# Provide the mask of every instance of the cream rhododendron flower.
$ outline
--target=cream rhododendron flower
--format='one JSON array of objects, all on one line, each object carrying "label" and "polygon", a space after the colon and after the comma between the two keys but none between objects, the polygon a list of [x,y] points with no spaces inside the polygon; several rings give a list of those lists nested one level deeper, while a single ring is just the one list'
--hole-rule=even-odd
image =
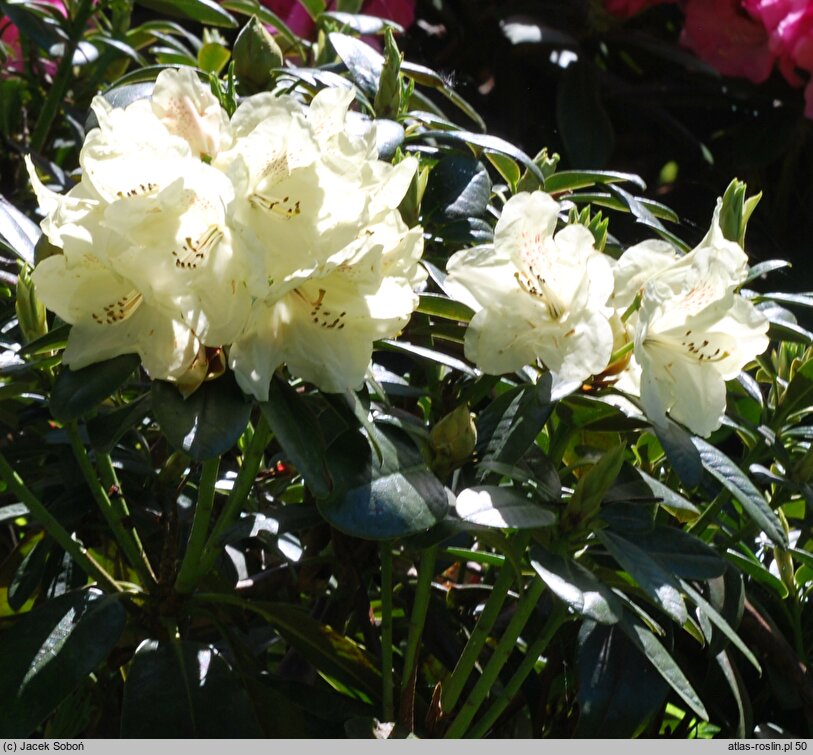
[{"label": "cream rhododendron flower", "polygon": [[285,363],[293,373],[329,392],[340,392],[360,386],[369,367],[374,340],[397,335],[407,322],[419,299],[413,290],[427,275],[418,264],[423,248],[421,228],[409,229],[396,211],[389,211],[373,224],[361,230],[358,240],[349,246],[341,263],[325,265],[279,297],[260,304],[246,333],[229,349],[230,364],[243,390],[264,401],[268,397],[269,383],[275,369]]},{"label": "cream rhododendron flower", "polygon": [[402,199],[418,164],[411,158],[394,167],[377,159],[372,133],[353,139],[346,134],[345,122],[353,91],[337,88],[320,91],[308,109],[292,98],[260,94],[248,99],[236,111],[231,122],[236,144],[214,162],[232,179],[236,194],[229,219],[242,241],[254,256],[259,275],[251,279],[252,293],[262,300],[272,299],[289,289],[294,281],[315,273],[337,254],[332,264],[340,264],[345,248],[356,243],[360,232],[382,212],[396,208]]},{"label": "cream rhododendron flower", "polygon": [[740,246],[725,239],[719,225],[720,202],[710,229],[701,243],[688,254],[679,258],[670,246],[661,242],[645,242],[629,249],[620,259],[616,269],[617,281],[615,303],[623,309],[640,296],[640,307],[630,318],[634,341],[634,355],[624,389],[639,383],[641,401],[648,418],[657,424],[668,414],[697,434],[707,436],[721,424],[726,402],[725,381],[736,377],[744,366],[768,347],[767,319],[736,291],[747,273],[747,258]]},{"label": "cream rhododendron flower", "polygon": [[369,366],[374,340],[400,333],[418,303],[415,287],[426,278],[418,263],[423,245],[421,228],[407,228],[396,209],[416,172],[417,162],[409,157],[395,166],[378,159],[373,134],[347,128],[353,89],[324,89],[306,106],[293,97],[264,93],[245,99],[230,120],[214,96],[190,69],[162,71],[150,98],[116,109],[99,97],[92,103],[99,125],[89,133],[80,155],[82,181],[64,196],[49,191],[28,166],[45,219],[41,225],[49,240],[63,252],[38,264],[32,278],[44,303],[73,326],[63,361],[76,368],[124,353],[138,353],[150,377],[174,380],[188,393],[206,377],[211,349],[232,367],[243,390],[265,400],[274,370],[283,365],[326,391],[342,391],[359,386]]},{"label": "cream rhododendron flower", "polygon": [[583,225],[569,225],[555,234],[559,204],[544,192],[519,193],[508,201],[496,226],[494,244],[458,252],[449,260],[446,284],[453,295],[476,309],[465,338],[466,356],[485,372],[496,374],[514,371],[539,359],[553,374],[558,384],[582,381],[606,368],[612,350],[613,333],[608,319],[612,311],[607,304],[613,288],[613,274],[610,258],[596,250],[591,232]]},{"label": "cream rhododendron flower", "polygon": [[[89,133],[80,155],[82,181],[63,197],[44,188],[29,162],[29,170],[41,207],[47,216],[42,225],[47,238],[64,253],[44,260],[32,276],[42,301],[73,326],[63,360],[74,369],[123,353],[138,353],[151,378],[180,379],[206,346],[218,347],[233,340],[241,331],[252,304],[245,283],[248,273],[245,259],[234,249],[225,212],[235,193],[227,177],[201,160],[182,133],[173,133],[154,111],[150,100],[140,100],[123,109],[113,108],[100,97],[92,103],[100,126]],[[199,84],[183,72],[165,71],[161,87],[187,88],[190,98],[200,97]]]}]

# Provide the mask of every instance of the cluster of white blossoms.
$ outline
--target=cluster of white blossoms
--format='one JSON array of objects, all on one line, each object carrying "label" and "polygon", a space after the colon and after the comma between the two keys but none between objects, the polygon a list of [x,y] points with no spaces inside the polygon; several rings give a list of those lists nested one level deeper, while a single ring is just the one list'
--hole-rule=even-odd
[{"label": "cluster of white blossoms", "polygon": [[517,194],[508,201],[496,226],[494,244],[461,251],[449,259],[446,283],[453,295],[476,310],[465,339],[465,354],[484,371],[495,374],[514,371],[538,361],[551,371],[556,386],[566,389],[604,373],[623,391],[638,397],[649,420],[661,425],[668,414],[697,434],[706,436],[721,425],[726,405],[726,382],[768,347],[767,319],[736,291],[747,275],[747,257],[739,245],[725,239],[719,225],[720,202],[707,235],[695,249],[682,256],[667,242],[647,241],[627,249],[617,261],[595,249],[592,233],[584,225],[572,224],[555,233],[560,206],[548,194],[538,192]]},{"label": "cluster of white blossoms", "polygon": [[263,93],[245,99],[230,118],[192,69],[164,70],[157,79],[152,96],[119,110],[98,96],[92,104],[99,126],[88,133],[80,158],[83,178],[65,195],[56,194],[41,184],[29,160],[29,171],[44,217],[42,228],[49,241],[63,252],[39,262],[32,276],[42,302],[72,326],[63,362],[75,369],[125,353],[137,353],[151,378],[173,380],[188,392],[205,379],[213,352],[226,358],[243,390],[264,401],[274,371],[280,366],[332,393],[360,386],[369,366],[374,340],[397,335],[419,302],[414,288],[426,278],[419,261],[423,250],[422,229],[407,227],[397,210],[418,165],[411,157],[394,166],[378,159],[372,131],[356,136],[345,126],[353,90],[340,88],[322,90],[307,107],[294,98]]}]

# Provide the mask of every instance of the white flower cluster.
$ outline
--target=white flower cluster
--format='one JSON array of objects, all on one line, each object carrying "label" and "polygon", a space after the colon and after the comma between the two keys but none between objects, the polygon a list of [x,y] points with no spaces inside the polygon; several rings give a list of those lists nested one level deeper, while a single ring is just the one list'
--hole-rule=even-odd
[{"label": "white flower cluster", "polygon": [[[695,249],[681,257],[667,242],[647,241],[627,249],[618,261],[596,250],[591,232],[584,225],[572,224],[555,233],[560,205],[547,194],[536,192],[519,194],[508,200],[496,227],[494,244],[458,252],[449,260],[447,285],[456,297],[470,305],[476,312],[465,337],[465,354],[486,372],[497,374],[514,371],[538,360],[552,372],[556,385],[577,384],[597,375],[610,372],[618,388],[640,397],[644,411],[653,423],[662,424],[667,414],[704,437],[721,425],[726,405],[725,383],[768,346],[766,318],[736,291],[747,275],[747,257],[739,245],[725,239],[719,225],[720,202],[707,235]],[[625,351],[624,344],[632,344],[632,354],[610,364],[613,355]]]},{"label": "white flower cluster", "polygon": [[42,227],[48,239],[63,252],[41,261],[32,276],[42,303],[73,325],[63,359],[73,369],[126,353],[137,353],[151,378],[174,380],[189,392],[205,378],[213,352],[225,356],[243,390],[264,401],[273,372],[282,365],[326,391],[336,392],[359,386],[370,363],[373,340],[398,334],[417,305],[416,287],[426,276],[419,262],[423,250],[422,229],[407,227],[397,210],[418,165],[411,157],[394,166],[378,159],[372,133],[352,137],[345,123],[353,92],[343,88],[323,89],[307,107],[292,97],[261,93],[242,101],[231,119],[191,69],[164,70],[157,79],[152,97],[118,110],[99,97],[92,104],[100,126],[88,133],[80,157],[82,180],[64,196],[44,188],[29,161],[29,172],[45,217]]}]

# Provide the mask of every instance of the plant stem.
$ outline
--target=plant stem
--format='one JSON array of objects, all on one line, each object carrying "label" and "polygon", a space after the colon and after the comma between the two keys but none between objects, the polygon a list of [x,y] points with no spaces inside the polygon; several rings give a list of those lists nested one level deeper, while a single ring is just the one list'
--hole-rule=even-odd
[{"label": "plant stem", "polygon": [[506,560],[501,568],[482,611],[451,675],[442,688],[441,707],[443,711],[450,712],[455,708],[466,683],[487,640],[494,624],[503,606],[514,577],[511,566]]},{"label": "plant stem", "polygon": [[380,551],[381,569],[381,653],[383,722],[390,722],[394,720],[393,658],[393,605],[392,542],[384,541],[381,545]]},{"label": "plant stem", "polygon": [[[97,465],[102,484],[108,490],[114,490],[118,492],[110,499],[115,513],[124,527],[124,522],[130,518],[130,512],[125,499],[116,473],[110,455],[105,453],[96,453]],[[155,583],[156,577],[148,558],[135,526],[131,525],[127,530],[129,536],[132,540],[134,548],[138,552],[148,583]]]},{"label": "plant stem", "polygon": [[42,525],[45,530],[73,559],[88,575],[97,580],[104,589],[114,592],[121,592],[121,588],[110,574],[97,562],[92,557],[84,546],[70,535],[31,491],[26,486],[22,479],[10,466],[4,456],[0,453],[0,475],[5,481],[10,491],[24,503],[33,517]]},{"label": "plant stem", "polygon": [[538,658],[544,653],[550,641],[567,618],[567,611],[562,603],[556,600],[553,610],[540,635],[527,649],[525,657],[504,689],[502,694],[494,702],[488,710],[467,733],[467,738],[482,738],[492,727],[511,701],[519,691],[522,685],[534,668]]},{"label": "plant stem", "polygon": [[545,587],[544,582],[535,578],[517,603],[516,611],[476,684],[446,733],[445,738],[458,738],[462,737],[496,681],[500,672],[514,649],[516,643]]},{"label": "plant stem", "polygon": [[192,526],[187,546],[175,584],[175,591],[182,594],[188,594],[194,586],[195,571],[205,546],[214,505],[215,487],[218,477],[220,458],[218,457],[203,462]]},{"label": "plant stem", "polygon": [[93,11],[93,0],[80,0],[76,14],[70,23],[69,38],[66,42],[62,57],[55,76],[33,130],[30,141],[31,150],[38,153],[42,151],[44,147],[53,122],[60,108],[64,104],[66,92],[72,76],[73,57],[83,33],[86,24]]},{"label": "plant stem", "polygon": [[151,568],[147,562],[142,549],[133,536],[132,531],[125,527],[120,509],[112,503],[110,499],[94,469],[81,438],[76,421],[72,421],[63,425],[67,433],[76,459],[93,497],[131,567],[137,572],[146,585],[151,586],[155,585],[155,578]]},{"label": "plant stem", "polygon": [[271,439],[272,435],[269,425],[261,413],[243,459],[241,467],[225,505],[204,547],[199,561],[185,586],[189,593],[200,580],[214,565],[220,552],[222,538],[235,521],[252,488],[263,459],[264,451]]},{"label": "plant stem", "polygon": [[424,549],[421,555],[418,567],[418,577],[415,595],[410,621],[407,644],[404,657],[404,666],[402,676],[401,693],[405,692],[418,660],[418,649],[426,618],[431,591],[431,586],[435,571],[435,565],[437,553],[437,545]]}]

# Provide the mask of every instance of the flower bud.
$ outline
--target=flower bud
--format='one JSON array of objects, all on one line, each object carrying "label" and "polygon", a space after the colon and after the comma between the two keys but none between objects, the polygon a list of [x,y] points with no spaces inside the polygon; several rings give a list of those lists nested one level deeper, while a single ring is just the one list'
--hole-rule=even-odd
[{"label": "flower bud", "polygon": [[434,454],[433,468],[441,474],[446,473],[462,465],[474,451],[476,445],[477,435],[473,415],[466,404],[461,404],[437,423],[430,432],[430,446]]},{"label": "flower bud", "polygon": [[274,38],[266,29],[256,16],[252,16],[240,32],[235,42],[233,50],[233,58],[235,65],[235,74],[243,81],[248,83],[259,90],[263,90],[274,80],[270,70],[280,67],[283,62],[283,55],[280,48]]}]

